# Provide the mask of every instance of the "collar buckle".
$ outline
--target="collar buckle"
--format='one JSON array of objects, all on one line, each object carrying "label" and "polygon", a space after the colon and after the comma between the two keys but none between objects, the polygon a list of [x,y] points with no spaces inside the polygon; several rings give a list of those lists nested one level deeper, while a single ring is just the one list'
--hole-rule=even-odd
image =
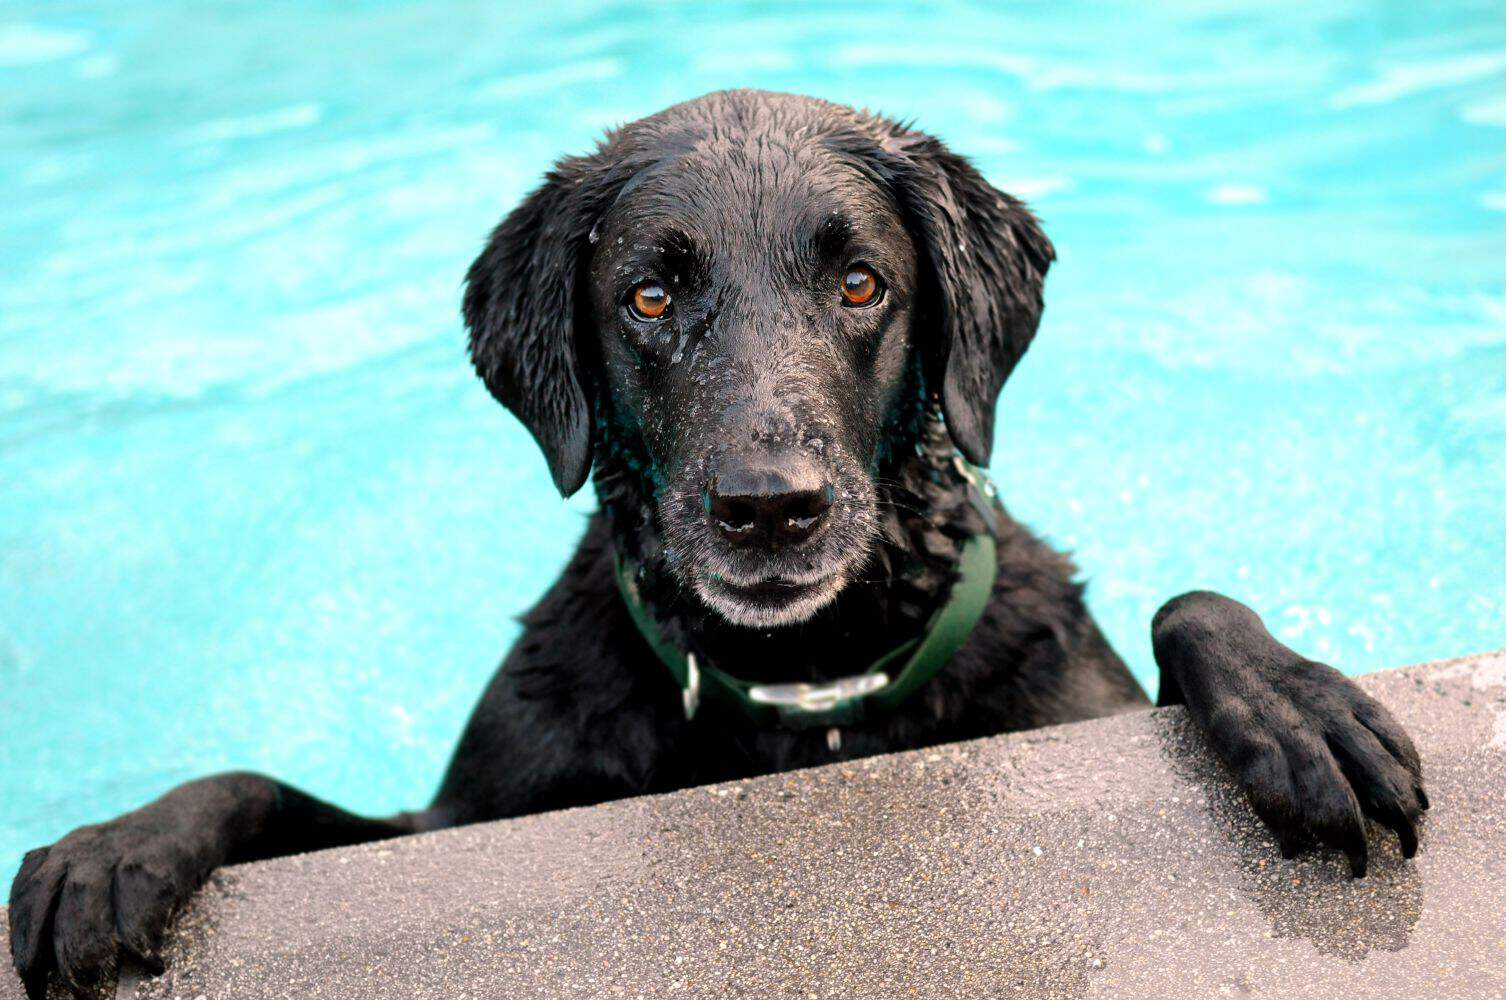
[{"label": "collar buckle", "polygon": [[843,677],[822,684],[802,683],[786,683],[749,686],[747,696],[753,703],[773,706],[782,710],[813,714],[828,712],[845,702],[868,696],[888,686],[891,679],[883,671]]}]

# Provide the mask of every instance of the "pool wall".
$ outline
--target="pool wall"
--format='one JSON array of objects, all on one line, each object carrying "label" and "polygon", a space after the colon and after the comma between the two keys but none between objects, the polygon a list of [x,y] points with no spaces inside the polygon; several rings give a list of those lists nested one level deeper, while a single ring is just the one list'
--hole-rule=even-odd
[{"label": "pool wall", "polygon": [[[1360,684],[1388,705],[1418,742],[1432,800],[1418,857],[1404,863],[1390,834],[1370,830],[1371,872],[1357,881],[1336,853],[1285,861],[1179,707],[226,869],[189,905],[168,948],[168,975],[144,981],[129,971],[119,995],[137,1000],[172,997],[603,996],[1108,996],[1130,998],[1239,995],[1479,998],[1506,994],[1506,917],[1499,860],[1506,851],[1506,656],[1506,652],[1367,675]],[[0,972],[0,1000],[21,1000],[9,967]]]}]

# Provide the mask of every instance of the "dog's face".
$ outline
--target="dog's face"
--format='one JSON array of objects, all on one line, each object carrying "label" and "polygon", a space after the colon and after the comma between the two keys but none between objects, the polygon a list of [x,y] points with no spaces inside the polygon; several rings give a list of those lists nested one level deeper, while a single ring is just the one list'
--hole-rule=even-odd
[{"label": "dog's face", "polygon": [[881,467],[892,458],[900,419],[934,397],[960,450],[976,463],[988,461],[996,393],[1031,337],[1039,317],[1041,280],[1053,252],[1028,212],[933,140],[877,118],[811,99],[753,92],[712,94],[623,128],[591,156],[564,161],[533,196],[503,222],[470,272],[465,308],[476,366],[496,396],[523,419],[543,447],[562,493],[581,486],[597,448],[614,447],[642,463],[669,566],[706,605],[734,624],[767,628],[802,621],[832,600],[868,559],[875,541]]},{"label": "dog's face", "polygon": [[816,144],[770,144],[737,135],[709,138],[639,174],[598,223],[598,243],[589,267],[585,292],[604,372],[604,387],[619,424],[631,427],[643,442],[658,493],[658,519],[675,572],[706,604],[736,624],[768,626],[802,620],[835,596],[864,560],[871,542],[876,494],[871,472],[887,421],[909,373],[916,251],[892,195],[837,154]]}]

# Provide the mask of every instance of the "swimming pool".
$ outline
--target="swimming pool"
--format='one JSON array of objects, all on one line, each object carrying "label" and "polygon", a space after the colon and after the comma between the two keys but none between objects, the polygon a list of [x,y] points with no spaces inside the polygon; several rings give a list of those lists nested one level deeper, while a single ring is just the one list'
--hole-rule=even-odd
[{"label": "swimming pool", "polygon": [[806,92],[916,118],[1038,209],[1059,250],[1039,340],[1005,391],[994,474],[1014,512],[1078,557],[1097,618],[1144,682],[1154,683],[1147,622],[1162,599],[1193,586],[1212,586],[1252,603],[1290,643],[1351,673],[1506,644],[1506,24],[1495,5],[1158,3],[1131,17],[1055,3],[997,15],[967,4],[666,6],[651,17],[611,4],[445,3],[410,4],[14,4],[0,13],[0,738],[0,877],[7,883],[22,850],[140,804],[178,781],[224,768],[260,768],[353,808],[381,813],[427,801],[464,719],[514,632],[513,621],[564,562],[591,500],[559,501],[529,438],[469,374],[457,312],[461,276],[484,235],[558,153],[583,150],[604,127],[708,90],[736,84]]}]

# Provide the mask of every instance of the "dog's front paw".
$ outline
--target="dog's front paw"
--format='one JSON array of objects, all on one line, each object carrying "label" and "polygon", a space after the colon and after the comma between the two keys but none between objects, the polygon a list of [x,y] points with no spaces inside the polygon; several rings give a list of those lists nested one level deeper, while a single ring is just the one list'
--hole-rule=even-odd
[{"label": "dog's front paw", "polygon": [[30,998],[45,997],[48,974],[55,968],[70,991],[77,997],[96,997],[112,980],[122,949],[156,972],[163,968],[158,953],[166,926],[176,907],[196,889],[207,873],[205,852],[195,837],[171,836],[132,813],[109,823],[79,828],[53,845],[27,853],[12,885],[9,907],[12,959]]},{"label": "dog's front paw", "polygon": [[1368,866],[1363,816],[1372,818],[1397,833],[1404,857],[1413,857],[1418,847],[1417,823],[1427,804],[1419,757],[1411,739],[1384,707],[1330,666],[1301,659],[1285,668],[1248,672],[1246,688],[1217,698],[1207,707],[1207,730],[1221,756],[1234,770],[1259,816],[1274,832],[1287,859],[1315,841],[1344,851],[1356,878],[1364,875]]}]

